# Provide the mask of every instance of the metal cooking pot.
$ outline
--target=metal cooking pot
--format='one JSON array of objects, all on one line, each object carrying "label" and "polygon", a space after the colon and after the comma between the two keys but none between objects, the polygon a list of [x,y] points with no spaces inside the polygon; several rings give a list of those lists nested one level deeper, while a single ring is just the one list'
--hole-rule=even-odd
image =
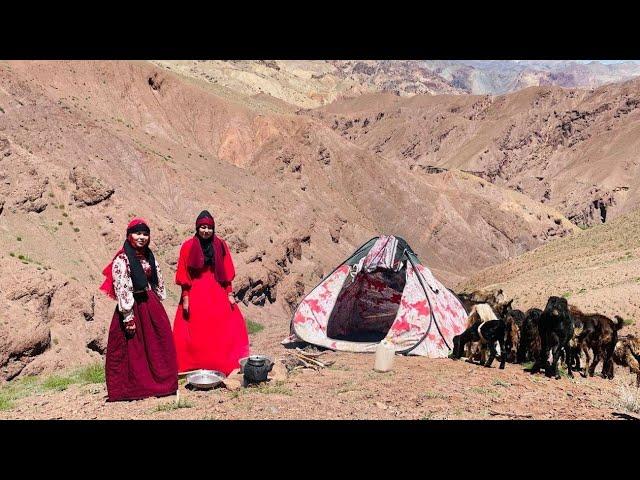
[{"label": "metal cooking pot", "polygon": [[269,358],[263,355],[252,355],[247,358],[245,362],[241,362],[241,365],[245,381],[247,384],[263,382],[267,380],[268,374],[272,369],[274,364]]}]

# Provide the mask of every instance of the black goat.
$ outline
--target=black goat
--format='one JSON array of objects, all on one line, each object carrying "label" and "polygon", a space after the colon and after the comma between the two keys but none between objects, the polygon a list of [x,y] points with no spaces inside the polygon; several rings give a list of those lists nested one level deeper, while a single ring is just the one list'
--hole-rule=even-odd
[{"label": "black goat", "polygon": [[539,320],[543,312],[537,308],[530,308],[525,314],[525,316],[521,330],[520,342],[517,354],[517,359],[516,363],[523,363],[529,361],[534,361],[538,359],[540,355],[541,345],[540,336],[538,326]]},{"label": "black goat", "polygon": [[507,331],[505,322],[501,320],[490,320],[490,321],[475,323],[461,334],[454,337],[453,340],[454,346],[451,358],[456,359],[461,358],[466,344],[470,342],[480,342],[488,347],[490,351],[490,356],[484,365],[481,359],[480,364],[486,367],[490,367],[497,354],[495,346],[496,342],[500,344],[501,356],[500,369],[504,369],[506,358],[505,339]]},{"label": "black goat", "polygon": [[[545,368],[545,373],[549,378],[555,374],[555,378],[559,379],[558,363],[563,349],[566,358],[568,359],[567,363],[568,375],[573,378],[572,369],[572,351],[570,346],[570,342],[574,334],[574,324],[573,319],[569,311],[567,299],[553,296],[548,299],[546,307],[541,316],[538,325],[541,343],[541,353],[530,372],[537,373],[541,368]],[[550,350],[553,358],[551,365],[547,362]]]}]

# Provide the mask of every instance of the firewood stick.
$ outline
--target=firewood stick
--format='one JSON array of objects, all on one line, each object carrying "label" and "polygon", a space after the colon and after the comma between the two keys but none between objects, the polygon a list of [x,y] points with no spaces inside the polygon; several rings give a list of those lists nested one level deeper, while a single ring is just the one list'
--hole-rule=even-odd
[{"label": "firewood stick", "polygon": [[304,359],[306,362],[311,363],[323,368],[326,366],[321,362],[311,358],[309,358],[302,354],[298,354],[298,358]]},{"label": "firewood stick", "polygon": [[504,416],[512,418],[532,418],[533,416],[534,415],[528,414],[515,414],[504,412],[499,412],[492,410],[491,409],[488,413],[493,416]]},{"label": "firewood stick", "polygon": [[296,347],[295,351],[308,357],[314,357],[312,358],[318,357],[326,353],[326,351],[318,352],[317,353],[307,352],[304,351],[298,347]]}]

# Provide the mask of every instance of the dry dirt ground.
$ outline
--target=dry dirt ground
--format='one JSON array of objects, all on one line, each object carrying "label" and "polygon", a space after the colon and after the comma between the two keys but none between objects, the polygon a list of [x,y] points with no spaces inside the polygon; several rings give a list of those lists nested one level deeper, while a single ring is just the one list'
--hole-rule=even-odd
[{"label": "dry dirt ground", "polygon": [[332,367],[320,372],[305,370],[290,376],[284,381],[235,391],[219,388],[209,391],[189,391],[182,383],[179,388],[180,400],[176,405],[176,396],[107,404],[105,383],[70,386],[62,392],[52,391],[33,394],[18,401],[13,410],[0,412],[0,419],[300,419],[613,419],[616,412],[625,412],[624,393],[636,388],[626,386],[634,380],[627,373],[619,374],[613,382],[598,377],[555,380],[523,372],[522,367],[508,364],[503,372],[495,367],[489,369],[450,359],[397,358],[394,372],[381,374],[372,370],[373,358],[370,354],[331,354],[337,361]]},{"label": "dry dirt ground", "polygon": [[[327,352],[320,358],[335,361],[333,365],[320,371],[302,370],[289,374],[285,381],[270,381],[260,386],[231,391],[221,387],[210,391],[195,391],[187,389],[182,380],[179,387],[179,399],[175,396],[130,402],[106,403],[106,388],[98,374],[93,378],[100,383],[78,383],[66,387],[63,377],[37,379],[29,385],[28,378],[18,381],[27,384],[25,396],[11,402],[10,409],[0,410],[0,419],[347,419],[615,419],[618,412],[636,416],[640,405],[640,391],[633,387],[635,376],[616,366],[616,378],[612,381],[597,376],[585,379],[577,375],[573,378],[550,379],[540,374],[532,375],[524,371],[522,366],[507,364],[505,370],[499,370],[496,362],[490,369],[459,360],[396,356],[393,372],[378,373],[373,370],[374,355],[337,352]],[[251,336],[252,351],[267,353],[281,359],[288,351],[277,342],[287,333],[280,320],[265,324],[263,330]],[[36,382],[48,382],[49,388],[28,388]],[[0,389],[0,409],[4,397]]]}]

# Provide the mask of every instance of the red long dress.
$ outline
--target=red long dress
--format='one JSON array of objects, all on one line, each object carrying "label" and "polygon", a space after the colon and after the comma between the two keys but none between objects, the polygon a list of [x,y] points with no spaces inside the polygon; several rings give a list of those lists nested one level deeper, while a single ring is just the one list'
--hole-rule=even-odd
[{"label": "red long dress", "polygon": [[[158,397],[175,394],[178,388],[176,356],[171,334],[171,324],[160,299],[165,299],[166,293],[159,266],[156,262],[159,283],[156,288],[149,288],[143,293],[133,293],[127,257],[124,253],[119,253],[113,261],[114,294],[118,300],[109,331],[105,367],[108,401],[135,400],[154,396]],[[126,336],[122,319],[134,316],[136,324],[136,333],[131,337]],[[150,280],[151,268],[147,261],[141,261],[146,276]],[[126,316],[122,314],[122,309],[126,309]]]},{"label": "red long dress", "polygon": [[182,301],[178,306],[173,327],[173,332],[177,355],[178,369],[181,373],[198,369],[207,369],[221,371],[226,375],[239,366],[239,359],[249,354],[249,341],[245,322],[238,305],[232,305],[228,298],[228,293],[232,291],[231,281],[235,273],[229,249],[224,241],[216,236],[214,246],[225,251],[224,255],[216,254],[215,261],[224,263],[217,268],[223,267],[230,280],[220,283],[216,277],[215,268],[209,265],[196,271],[187,266],[191,247],[197,238],[193,237],[182,243],[176,275],[176,283],[183,288],[182,297],[189,295],[189,313],[185,319]]}]

